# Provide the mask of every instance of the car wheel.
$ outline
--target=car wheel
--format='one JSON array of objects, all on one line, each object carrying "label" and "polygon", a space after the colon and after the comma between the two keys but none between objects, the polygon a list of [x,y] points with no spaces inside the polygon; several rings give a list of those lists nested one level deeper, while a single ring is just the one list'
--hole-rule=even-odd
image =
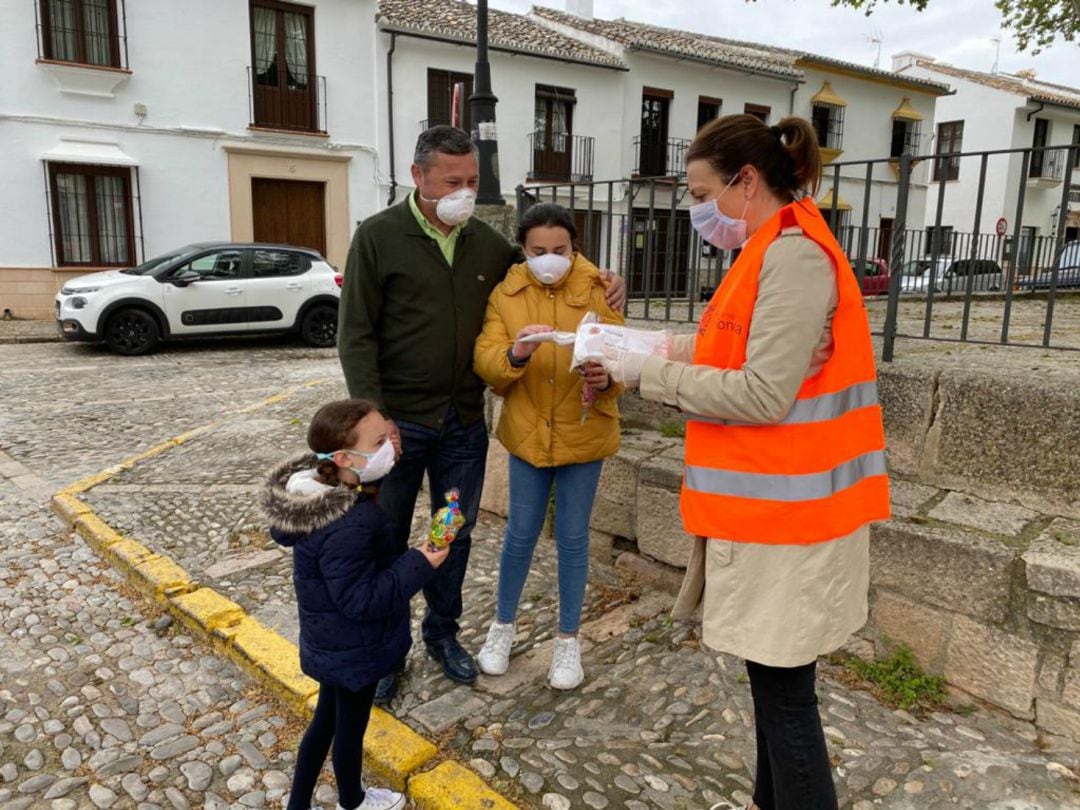
[{"label": "car wheel", "polygon": [[159,341],[160,331],[156,319],[147,311],[135,308],[124,308],[111,315],[106,324],[104,337],[106,345],[115,353],[126,356],[135,356],[144,355],[152,351]]},{"label": "car wheel", "polygon": [[312,307],[305,313],[301,326],[301,337],[310,346],[321,348],[333,347],[336,341],[338,314],[336,307],[326,304],[319,304]]}]

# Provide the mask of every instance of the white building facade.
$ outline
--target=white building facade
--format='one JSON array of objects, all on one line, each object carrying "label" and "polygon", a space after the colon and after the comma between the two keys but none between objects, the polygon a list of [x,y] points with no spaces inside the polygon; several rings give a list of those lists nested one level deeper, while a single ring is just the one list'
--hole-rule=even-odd
[{"label": "white building facade", "polygon": [[54,292],[65,278],[102,268],[129,266],[191,242],[224,240],[285,242],[319,248],[335,266],[342,267],[354,222],[380,208],[374,81],[375,63],[374,0],[312,0],[303,5],[267,0],[246,3],[193,0],[181,5],[121,0],[9,2],[0,7],[0,67],[7,78],[0,106],[0,139],[5,145],[5,166],[0,188],[0,204],[7,213],[0,224],[0,307],[18,317],[50,317]]},{"label": "white building facade", "polygon": [[[1068,242],[1080,238],[1080,161],[1063,149],[1049,149],[1041,152],[988,154],[984,172],[981,155],[940,161],[931,178],[925,221],[930,228],[939,220],[942,228],[956,236],[978,233],[981,241],[990,238],[996,242],[985,250],[995,257],[1011,259],[1011,245],[1019,234],[1021,255],[1027,254],[1037,270],[1053,261],[1053,242],[1061,226]],[[1080,145],[1080,89],[1039,82],[1031,75],[990,74],[961,69],[918,54],[904,53],[893,58],[897,73],[949,82],[955,93],[938,101],[934,124],[934,139],[928,153],[1000,151]],[[983,188],[981,211],[977,221],[974,215],[981,182]],[[1022,189],[1023,205],[1019,211]]]}]

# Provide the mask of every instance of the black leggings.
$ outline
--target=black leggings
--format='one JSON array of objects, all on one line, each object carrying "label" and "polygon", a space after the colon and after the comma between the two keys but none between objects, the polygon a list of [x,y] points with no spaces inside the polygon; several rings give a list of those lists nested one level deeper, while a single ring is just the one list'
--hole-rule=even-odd
[{"label": "black leggings", "polygon": [[746,661],[753,699],[757,742],[757,770],[753,802],[762,810],[837,810],[837,799],[815,693],[816,662],[793,668],[772,667]]},{"label": "black leggings", "polygon": [[363,741],[375,693],[376,683],[355,692],[338,687],[321,685],[313,718],[298,748],[295,772],[287,810],[308,810],[317,781],[330,748],[333,742],[332,762],[339,795],[338,803],[347,810],[353,810],[364,801],[364,792],[361,781]]}]

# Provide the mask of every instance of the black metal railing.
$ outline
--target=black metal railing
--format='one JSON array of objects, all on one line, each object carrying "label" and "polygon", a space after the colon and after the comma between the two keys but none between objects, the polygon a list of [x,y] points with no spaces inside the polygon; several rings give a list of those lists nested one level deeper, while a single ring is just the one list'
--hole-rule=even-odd
[{"label": "black metal railing", "polygon": [[655,139],[638,135],[633,140],[635,155],[633,175],[640,178],[676,178],[685,176],[686,156],[690,143],[688,139],[677,138]]},{"label": "black metal railing", "polygon": [[[891,361],[900,339],[927,340],[1080,350],[1080,207],[1068,183],[1051,186],[1026,183],[1033,154],[1053,151],[1079,153],[1080,145],[892,157],[830,164],[815,198],[833,200],[822,212],[832,223],[865,296],[872,329],[881,340],[882,358]],[[628,284],[628,318],[695,322],[735,256],[703,243],[690,224],[686,183],[666,176],[587,183],[556,183],[519,188],[519,212],[538,200],[558,202],[573,211],[586,257],[621,274]],[[957,180],[927,182],[935,160],[944,158],[958,165]],[[999,188],[991,192],[988,176],[1015,176],[1010,198]],[[1069,155],[1061,154],[1062,165],[1071,165]]]},{"label": "black metal railing", "polygon": [[1064,179],[1066,166],[1071,165],[1068,150],[1050,148],[1040,154],[1036,152],[1032,156],[1031,165],[1029,171],[1029,179],[1050,181],[1056,184]]},{"label": "black metal railing", "polygon": [[527,179],[531,182],[544,181],[581,183],[590,182],[593,178],[595,139],[589,136],[573,135],[566,133],[551,133],[544,131],[536,131],[528,134],[530,162]]},{"label": "black metal railing", "polygon": [[326,77],[317,75],[294,75],[290,72],[287,76],[278,77],[275,70],[258,71],[250,65],[247,69],[248,83],[249,121],[252,127],[311,133],[327,133]]},{"label": "black metal railing", "polygon": [[39,59],[77,64],[95,67],[129,69],[125,0],[108,0],[101,8],[83,9],[83,14],[75,13],[79,10],[75,5],[53,6],[46,0],[34,0],[37,53]]}]

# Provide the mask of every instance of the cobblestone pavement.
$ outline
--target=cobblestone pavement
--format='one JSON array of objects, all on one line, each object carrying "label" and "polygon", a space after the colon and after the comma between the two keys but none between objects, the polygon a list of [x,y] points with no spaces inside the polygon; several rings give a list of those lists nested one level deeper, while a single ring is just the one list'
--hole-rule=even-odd
[{"label": "cobblestone pavement", "polygon": [[[269,463],[302,445],[305,422],[320,401],[341,394],[335,356],[275,341],[177,347],[148,359],[124,360],[87,347],[52,345],[0,347],[0,516],[0,604],[0,807],[159,806],[273,806],[287,785],[296,722],[247,685],[234,668],[172,627],[162,628],[145,602],[130,598],[82,543],[70,540],[46,509],[50,491],[189,428],[220,418],[219,425],[194,441],[155,457],[88,493],[87,500],[110,524],[177,560],[202,582],[221,591],[292,640],[296,633],[287,554],[272,546],[252,505],[251,492]],[[606,566],[593,564],[584,625],[586,684],[572,693],[555,693],[545,684],[557,604],[554,554],[543,540],[526,589],[510,673],[499,679],[482,679],[475,689],[452,686],[419,649],[410,656],[407,679],[392,711],[528,808],[734,808],[749,799],[754,755],[750,698],[743,669],[735,659],[702,653],[693,627],[666,620],[667,598],[644,592]],[[826,665],[820,686],[822,708],[843,806],[858,808],[1079,808],[1076,776],[1080,758],[1074,743],[1037,734],[1031,725],[981,708],[920,718],[887,709],[866,693],[842,686],[835,666]],[[501,523],[486,518],[477,529],[466,592],[462,640],[476,650],[492,615]],[[331,380],[250,414],[229,416],[229,411],[317,377]]]}]

